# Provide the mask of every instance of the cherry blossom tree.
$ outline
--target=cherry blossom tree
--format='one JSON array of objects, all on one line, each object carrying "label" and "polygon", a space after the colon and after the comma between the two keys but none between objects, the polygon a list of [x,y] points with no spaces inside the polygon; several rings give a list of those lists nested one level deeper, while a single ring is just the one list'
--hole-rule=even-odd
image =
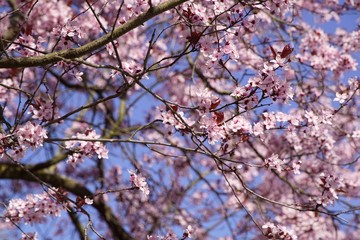
[{"label": "cherry blossom tree", "polygon": [[1,192],[0,239],[146,239],[150,240],[203,239],[357,239],[360,234],[360,107],[360,81],[358,67],[360,44],[360,0],[248,0],[0,0],[0,182]]}]

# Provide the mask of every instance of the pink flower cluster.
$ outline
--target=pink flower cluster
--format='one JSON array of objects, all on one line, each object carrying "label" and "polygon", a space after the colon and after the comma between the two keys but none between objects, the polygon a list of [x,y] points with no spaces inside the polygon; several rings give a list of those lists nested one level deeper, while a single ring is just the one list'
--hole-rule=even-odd
[{"label": "pink flower cluster", "polygon": [[259,88],[268,96],[274,101],[287,102],[288,100],[293,98],[293,92],[291,86],[286,80],[278,78],[280,77],[275,74],[276,67],[273,67],[283,63],[270,64],[266,63],[265,62],[263,70],[259,74],[259,75],[252,78],[249,81],[250,86]]},{"label": "pink flower cluster", "polygon": [[312,200],[314,200],[319,204],[326,206],[334,203],[337,198],[338,200],[338,195],[339,193],[343,193],[345,192],[346,184],[344,180],[344,179],[330,175],[325,175],[325,173],[321,173],[320,175],[320,179],[319,184],[322,188],[322,192],[321,196],[318,196],[311,199]]},{"label": "pink flower cluster", "polygon": [[[358,77],[348,78],[348,86],[340,85],[338,87],[338,91],[336,91],[334,101],[338,101],[340,104],[344,104],[350,97],[351,96],[356,93],[357,90],[360,89],[360,80]],[[359,96],[359,93],[358,94]]]},{"label": "pink flower cluster", "polygon": [[281,17],[281,16],[285,16],[285,14],[291,10],[291,8],[295,1],[293,0],[274,0],[270,1],[266,1],[265,4],[264,2],[265,8],[269,10],[271,14],[274,14]]},{"label": "pink flower cluster", "polygon": [[[176,240],[180,239],[176,235],[171,229],[170,232],[169,230],[165,236],[157,236],[149,235],[147,236],[147,240]],[[190,238],[191,239],[193,237],[194,229],[191,225],[188,225],[185,230],[184,229],[183,235],[181,239],[184,239]]]},{"label": "pink flower cluster", "polygon": [[132,170],[128,170],[128,171],[130,175],[130,180],[134,186],[139,188],[145,195],[149,195],[150,193],[147,183],[145,178],[140,175],[138,175]]},{"label": "pink flower cluster", "polygon": [[236,116],[227,122],[223,124],[223,118],[224,118],[223,114],[216,113],[210,118],[203,116],[200,122],[202,124],[201,128],[205,128],[208,135],[210,145],[220,140],[224,140],[231,136],[235,137],[241,135],[246,134],[250,134],[253,132],[251,123],[243,116]]},{"label": "pink flower cluster", "polygon": [[268,168],[273,169],[279,172],[283,171],[284,169],[282,165],[286,164],[285,163],[285,161],[279,158],[278,154],[272,154],[270,157],[265,159],[265,167]]},{"label": "pink flower cluster", "polygon": [[342,52],[337,48],[331,44],[329,37],[323,30],[315,29],[308,29],[307,34],[302,40],[300,46],[301,54],[298,55],[302,62],[310,62],[311,66],[319,70],[329,70],[334,71],[334,76],[340,76],[344,72],[348,70],[357,70],[357,62],[350,54]]},{"label": "pink flower cluster", "polygon": [[269,169],[273,169],[278,172],[291,171],[293,171],[294,174],[300,174],[300,167],[302,163],[302,161],[300,160],[292,162],[292,166],[288,166],[287,162],[283,159],[279,158],[279,155],[277,154],[272,154],[272,155],[264,160],[265,163],[264,166]]},{"label": "pink flower cluster", "polygon": [[148,1],[146,0],[135,0],[133,1],[128,1],[130,2],[126,4],[126,9],[131,17],[136,16],[144,12],[149,6]]},{"label": "pink flower cluster", "polygon": [[225,138],[226,136],[226,132],[222,123],[223,119],[221,120],[220,121],[219,115],[213,114],[209,115],[211,116],[205,115],[203,115],[200,120],[200,124],[201,124],[200,128],[205,130],[204,131],[206,132],[208,139],[209,144],[214,144],[219,141]]},{"label": "pink flower cluster", "polygon": [[176,234],[171,230],[170,231],[169,230],[165,236],[159,236],[161,235],[156,236],[150,235],[147,236],[147,240],[178,240],[178,238]]},{"label": "pink flower cluster", "polygon": [[21,126],[16,132],[16,136],[19,144],[23,149],[25,148],[31,147],[34,149],[42,146],[44,138],[47,138],[46,130],[44,129],[40,126],[28,121],[25,125]]},{"label": "pink flower cluster", "polygon": [[26,224],[40,223],[44,222],[47,216],[60,216],[61,212],[61,208],[52,197],[49,196],[49,193],[45,193],[41,194],[31,194],[27,195],[25,200],[21,199],[11,199],[5,213],[6,221],[11,221],[19,224],[22,219]]},{"label": "pink flower cluster", "polygon": [[[18,84],[16,80],[14,79],[9,78],[5,79],[4,78],[1,80],[0,93],[0,102],[4,102],[9,101],[13,97],[15,96],[15,92],[14,91],[10,91],[9,87],[17,87]],[[7,87],[4,86],[9,86]]]},{"label": "pink flower cluster", "polygon": [[96,134],[95,130],[89,128],[83,133],[77,133],[75,136],[71,137],[79,140],[75,140],[67,141],[65,145],[67,149],[74,152],[68,158],[67,162],[75,166],[78,162],[79,163],[83,162],[85,157],[92,157],[95,153],[99,159],[108,158],[108,150],[104,144],[98,141],[93,141],[100,138],[100,135]]},{"label": "pink flower cluster", "polygon": [[73,23],[73,22],[69,21],[64,25],[58,25],[53,29],[52,33],[57,39],[58,37],[58,45],[61,49],[66,48],[68,48],[72,46],[84,37],[84,32],[77,26]]},{"label": "pink flower cluster", "polygon": [[278,68],[284,68],[284,70],[288,70],[288,64],[295,60],[292,54],[293,50],[288,43],[283,48],[281,52],[276,52],[273,47],[269,46],[272,53],[272,60],[263,64],[263,70],[259,71],[258,75],[250,79],[247,85],[247,89],[256,87],[261,89],[266,96],[270,97],[273,101],[284,102],[286,103],[289,99],[293,99],[293,91],[288,81],[284,78],[280,78],[275,72]]},{"label": "pink flower cluster", "polygon": [[30,109],[29,113],[33,114],[33,119],[38,119],[42,121],[49,121],[60,116],[59,115],[58,109],[52,99],[37,98],[33,100],[36,102],[31,105],[30,104]]},{"label": "pink flower cluster", "polygon": [[200,90],[196,93],[199,107],[201,111],[205,112],[209,112],[209,111],[214,109],[220,104],[221,100],[221,99],[212,93],[209,89],[205,88],[205,89]]},{"label": "pink flower cluster", "polygon": [[235,133],[239,132],[240,131],[246,131],[250,133],[252,133],[253,132],[251,123],[244,117],[239,115],[230,120],[226,125],[228,129]]},{"label": "pink flower cluster", "polygon": [[[174,106],[172,107],[173,111],[169,110],[165,111],[160,108],[158,109],[162,112],[161,113],[160,117],[164,124],[168,124],[175,127],[178,130],[183,130],[187,129],[188,125],[190,127],[195,123],[190,119],[186,118],[183,111],[178,111],[177,107]],[[176,113],[172,112],[175,111]]]},{"label": "pink flower cluster", "polygon": [[[33,37],[30,35],[21,34],[23,35],[20,35],[16,43],[12,44],[9,48],[9,50],[13,51],[25,56],[37,56],[39,51],[43,50],[42,45],[45,41],[41,36],[37,37],[37,40]],[[28,47],[23,47],[26,46]]]},{"label": "pink flower cluster", "polygon": [[294,240],[298,239],[294,232],[290,230],[283,226],[272,224],[274,223],[268,222],[261,227],[266,230],[265,235],[269,240]]},{"label": "pink flower cluster", "polygon": [[184,112],[180,111],[177,106],[171,106],[172,110],[162,111],[161,118],[163,122],[172,126],[179,130],[189,130],[188,127],[196,129],[197,128],[203,131],[204,135],[207,137],[210,144],[214,144],[219,141],[229,139],[233,136],[236,138],[240,136],[240,138],[244,137],[244,133],[246,135],[253,133],[252,123],[243,116],[233,116],[226,120],[224,113],[220,111],[216,111],[216,109],[221,102],[221,99],[206,89],[200,90],[196,93],[198,106],[197,115],[192,115],[196,117],[196,121],[193,120],[184,116]]},{"label": "pink flower cluster", "polygon": [[251,109],[259,104],[259,98],[256,94],[251,92],[251,85],[249,84],[245,87],[236,87],[232,93],[229,95],[238,99],[240,106],[246,110],[251,110]]},{"label": "pink flower cluster", "polygon": [[42,146],[43,146],[43,142],[46,137],[47,139],[47,134],[46,130],[41,127],[41,126],[34,123],[28,121],[25,125],[21,126],[15,131],[14,135],[8,135],[0,134],[0,141],[1,145],[0,150],[1,157],[8,148],[9,150],[7,153],[10,158],[16,161],[23,157],[27,149],[32,148],[33,150]]}]

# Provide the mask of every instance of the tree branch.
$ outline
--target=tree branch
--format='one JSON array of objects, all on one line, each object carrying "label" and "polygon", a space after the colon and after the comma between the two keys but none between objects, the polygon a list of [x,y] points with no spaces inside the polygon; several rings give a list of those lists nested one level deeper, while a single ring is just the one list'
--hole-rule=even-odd
[{"label": "tree branch", "polygon": [[0,68],[13,68],[26,67],[43,66],[49,64],[55,63],[62,60],[67,59],[75,59],[90,53],[95,50],[100,48],[123,35],[128,32],[138,27],[143,24],[150,19],[189,0],[171,0],[158,5],[157,7],[152,7],[146,12],[133,19],[130,20],[121,26],[117,28],[113,31],[101,37],[78,48],[72,49],[63,50],[55,52],[40,56],[12,58],[0,59]]},{"label": "tree branch", "polygon": [[[47,183],[55,187],[61,187],[74,194],[81,197],[86,196],[91,196],[94,194],[84,186],[74,180],[57,174],[49,173],[45,170],[33,172],[38,178]],[[114,214],[109,206],[100,201],[94,201],[93,205],[97,210],[102,218],[104,219],[111,230],[113,235],[113,239],[120,240],[134,240],[124,229]],[[0,179],[13,179],[31,181],[38,181],[26,171],[20,167],[14,164],[8,163],[0,163]]]}]

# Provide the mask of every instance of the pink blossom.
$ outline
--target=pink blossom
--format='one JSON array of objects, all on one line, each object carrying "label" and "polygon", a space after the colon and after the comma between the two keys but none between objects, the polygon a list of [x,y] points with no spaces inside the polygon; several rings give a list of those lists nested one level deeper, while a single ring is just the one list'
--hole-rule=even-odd
[{"label": "pink blossom", "polygon": [[323,189],[321,196],[319,196],[312,198],[310,198],[314,200],[319,204],[326,206],[335,202],[335,200],[339,198],[337,194],[345,192],[346,183],[344,179],[342,178],[331,175],[326,175],[325,173],[321,173],[320,176],[319,184]]},{"label": "pink blossom", "polygon": [[[114,46],[113,48],[114,44],[116,48],[120,46],[119,45],[118,41],[114,40],[112,45],[112,43],[110,43],[106,45],[106,49],[111,57],[112,56],[115,54]],[[114,71],[116,70],[111,70]]]},{"label": "pink blossom", "polygon": [[358,29],[350,32],[347,32],[345,29],[337,28],[335,32],[335,39],[338,44],[339,42],[339,45],[342,45],[343,50],[348,53],[355,52],[359,50],[360,48],[360,44],[358,40],[360,39],[360,32]]},{"label": "pink blossom", "polygon": [[300,159],[299,161],[293,162],[292,165],[292,169],[294,174],[300,174],[300,169],[302,161]]},{"label": "pink blossom", "polygon": [[82,72],[77,71],[73,71],[72,75],[79,81],[81,82],[83,80],[82,77],[84,73]]},{"label": "pink blossom", "polygon": [[81,38],[81,31],[79,27],[77,26],[73,26],[72,23],[68,21],[60,30],[60,34],[63,38],[67,37],[72,38],[76,37]]},{"label": "pink blossom", "polygon": [[200,4],[195,3],[197,2],[194,2],[190,3],[186,3],[182,5],[182,14],[184,18],[188,21],[192,23],[200,22],[205,20],[206,22],[206,14],[204,14],[205,10],[201,8],[204,7]]},{"label": "pink blossom", "polygon": [[262,114],[263,118],[263,123],[266,129],[271,129],[276,127],[276,118],[274,112],[265,112]]},{"label": "pink blossom", "polygon": [[145,195],[149,195],[150,193],[147,183],[145,178],[140,175],[137,175],[134,170],[128,170],[128,171],[130,175],[130,180],[134,185],[135,186],[139,188]]},{"label": "pink blossom", "polygon": [[279,172],[280,172],[286,169],[283,166],[285,162],[285,161],[279,158],[278,154],[273,154],[268,158],[266,158],[264,162],[265,162],[265,167],[267,168],[274,169]]},{"label": "pink blossom", "polygon": [[107,159],[108,157],[109,150],[107,149],[105,145],[99,142],[94,142],[92,148],[94,149],[92,149],[97,155],[99,159]]},{"label": "pink blossom", "polygon": [[22,233],[22,237],[18,240],[38,240],[37,233]]},{"label": "pink blossom", "polygon": [[194,231],[193,227],[190,225],[188,225],[183,234],[183,237],[186,238],[190,238],[194,237],[192,235]]},{"label": "pink blossom", "polygon": [[238,88],[237,86],[231,94],[231,96],[241,98],[241,97],[245,97],[247,95],[247,91],[245,87],[238,86]]},{"label": "pink blossom", "polygon": [[66,141],[65,144],[66,148],[74,152],[68,157],[67,163],[70,163],[75,166],[78,163],[82,163],[85,157],[92,157],[95,153],[99,159],[104,159],[108,158],[108,150],[104,144],[98,141],[93,141],[101,137],[97,134],[94,129],[87,128],[84,133],[78,133],[72,138],[83,139],[85,140],[74,140]]},{"label": "pink blossom", "polygon": [[214,109],[219,105],[221,101],[219,97],[215,96],[210,90],[206,88],[196,92],[196,94],[198,98],[198,102],[200,110],[207,112],[210,110]]},{"label": "pink blossom", "polygon": [[200,48],[201,53],[206,57],[210,56],[214,50],[213,47],[213,45],[216,41],[209,36],[204,36],[199,40]]},{"label": "pink blossom", "polygon": [[91,205],[93,204],[93,199],[89,198],[85,196],[84,200],[86,204]]},{"label": "pink blossom", "polygon": [[180,111],[176,111],[176,115],[173,111],[169,110],[167,112],[163,111],[161,114],[161,118],[164,124],[169,124],[173,126],[179,130],[188,128],[187,127],[187,126],[191,127],[194,123],[191,119],[187,118],[184,116],[184,112]]},{"label": "pink blossom", "polygon": [[30,194],[26,196],[26,200],[20,199],[14,199],[10,200],[10,201],[5,214],[6,218],[6,221],[12,221],[18,223],[23,220],[26,224],[29,223],[31,224],[44,222],[47,215],[54,216],[60,216],[61,210],[62,207],[57,204],[54,199],[50,197],[48,193],[44,193],[42,194]]},{"label": "pink blossom", "polygon": [[255,94],[254,94],[249,97],[248,97],[241,101],[241,103],[245,105],[244,108],[246,110],[250,110],[257,106],[259,103],[259,99],[257,95]]},{"label": "pink blossom", "polygon": [[314,125],[318,125],[320,121],[319,116],[312,111],[305,111],[305,116],[307,119],[309,124],[310,123]]},{"label": "pink blossom", "polygon": [[272,15],[273,14],[274,14],[278,16],[284,16],[287,12],[291,11],[291,8],[295,1],[293,0],[273,0],[265,3],[266,9],[268,9]]},{"label": "pink blossom", "polygon": [[244,19],[241,23],[241,24],[243,28],[241,28],[241,33],[252,33],[256,31],[256,28],[258,23],[258,19],[255,17],[251,17],[253,18]]},{"label": "pink blossom", "polygon": [[7,153],[11,159],[11,160],[18,161],[21,159],[25,156],[25,153],[27,149],[27,147],[13,146],[7,151]]},{"label": "pink blossom", "polygon": [[223,54],[220,49],[214,49],[211,54],[210,54],[206,63],[206,65],[209,67],[207,68],[211,68],[215,65],[217,65]]},{"label": "pink blossom", "polygon": [[288,240],[294,240],[299,239],[291,229],[287,229],[285,226],[277,225],[274,224],[270,222],[268,222],[261,227],[265,230],[266,230],[265,235],[269,240],[281,240],[279,239]]},{"label": "pink blossom", "polygon": [[134,61],[135,60],[131,60],[131,61],[124,62],[123,65],[124,70],[132,74],[136,74],[141,72],[142,70],[139,64]]},{"label": "pink blossom", "polygon": [[129,13],[127,13],[131,16],[136,16],[146,11],[149,6],[148,1],[144,0],[136,0],[134,1],[130,1],[130,2],[126,4],[126,8]]},{"label": "pink blossom", "polygon": [[262,122],[259,122],[255,123],[255,124],[253,128],[253,132],[255,136],[258,136],[264,134],[264,126]]},{"label": "pink blossom", "polygon": [[237,116],[232,119],[227,123],[226,122],[226,127],[235,133],[241,130],[247,132],[252,133],[252,126],[250,122],[244,117],[239,115],[240,116]]},{"label": "pink blossom", "polygon": [[287,103],[291,99],[293,99],[293,91],[289,83],[285,79],[281,79],[276,75],[275,70],[275,65],[268,63],[264,63],[264,67],[258,75],[254,77],[249,80],[248,84],[253,87],[258,87],[268,96],[274,101]]},{"label": "pink blossom", "polygon": [[230,40],[225,42],[225,46],[223,48],[223,53],[226,54],[230,55],[231,58],[236,61],[237,60],[240,58],[239,52],[237,48],[233,42],[235,42],[231,39],[228,39]]},{"label": "pink blossom", "polygon": [[18,128],[16,132],[17,139],[20,145],[20,146],[31,147],[34,149],[42,146],[44,138],[47,138],[46,130],[44,129],[39,125],[37,125],[31,122],[26,122],[26,124]]},{"label": "pink blossom", "polygon": [[360,138],[360,129],[356,129],[358,130],[354,130],[351,136],[354,138]]},{"label": "pink blossom", "polygon": [[303,119],[301,115],[297,114],[292,113],[294,114],[289,114],[289,121],[292,125],[297,126],[299,126],[301,122]]},{"label": "pink blossom", "polygon": [[57,26],[53,28],[52,33],[57,39],[57,47],[62,48],[69,48],[71,47],[81,39],[86,36],[83,36],[84,34],[79,26],[75,25],[74,22],[68,21],[63,25],[57,25]]},{"label": "pink blossom", "polygon": [[85,155],[77,152],[76,152],[72,154],[71,154],[68,159],[67,162],[68,163],[73,165],[74,166],[79,163],[83,163],[84,161]]},{"label": "pink blossom", "polygon": [[37,56],[39,50],[41,51],[43,50],[42,45],[45,41],[41,36],[40,36],[35,39],[33,36],[29,35],[23,35],[23,34],[19,36],[19,37],[16,44],[14,44],[10,45],[9,50],[18,52],[22,55],[27,56]]},{"label": "pink blossom", "polygon": [[277,112],[275,113],[276,121],[279,122],[287,122],[290,118],[290,116],[282,112]]},{"label": "pink blossom", "polygon": [[16,87],[18,84],[16,80],[14,79],[6,78],[8,79],[2,79],[1,83],[3,84],[0,87],[0,102],[3,102],[8,101],[14,97],[15,97],[14,94],[15,93],[14,91],[10,91],[10,87]]},{"label": "pink blossom", "polygon": [[349,97],[348,92],[342,92],[344,93],[336,92],[336,98],[335,96],[334,101],[337,101],[341,104],[343,104],[347,99]]},{"label": "pink blossom", "polygon": [[55,103],[50,99],[39,98],[35,98],[34,101],[36,103],[31,104],[29,113],[33,114],[33,119],[38,119],[42,121],[49,121],[53,119],[59,118],[59,114],[58,109]]},{"label": "pink blossom", "polygon": [[200,124],[201,124],[200,128],[205,129],[205,130],[207,134],[209,144],[214,144],[222,139],[223,139],[226,137],[226,133],[223,125],[221,125],[219,126],[216,120],[216,117],[212,116],[210,117],[206,115],[203,115],[200,120]]},{"label": "pink blossom", "polygon": [[167,232],[166,236],[163,237],[162,240],[178,240],[178,239],[175,233],[171,230]]}]

